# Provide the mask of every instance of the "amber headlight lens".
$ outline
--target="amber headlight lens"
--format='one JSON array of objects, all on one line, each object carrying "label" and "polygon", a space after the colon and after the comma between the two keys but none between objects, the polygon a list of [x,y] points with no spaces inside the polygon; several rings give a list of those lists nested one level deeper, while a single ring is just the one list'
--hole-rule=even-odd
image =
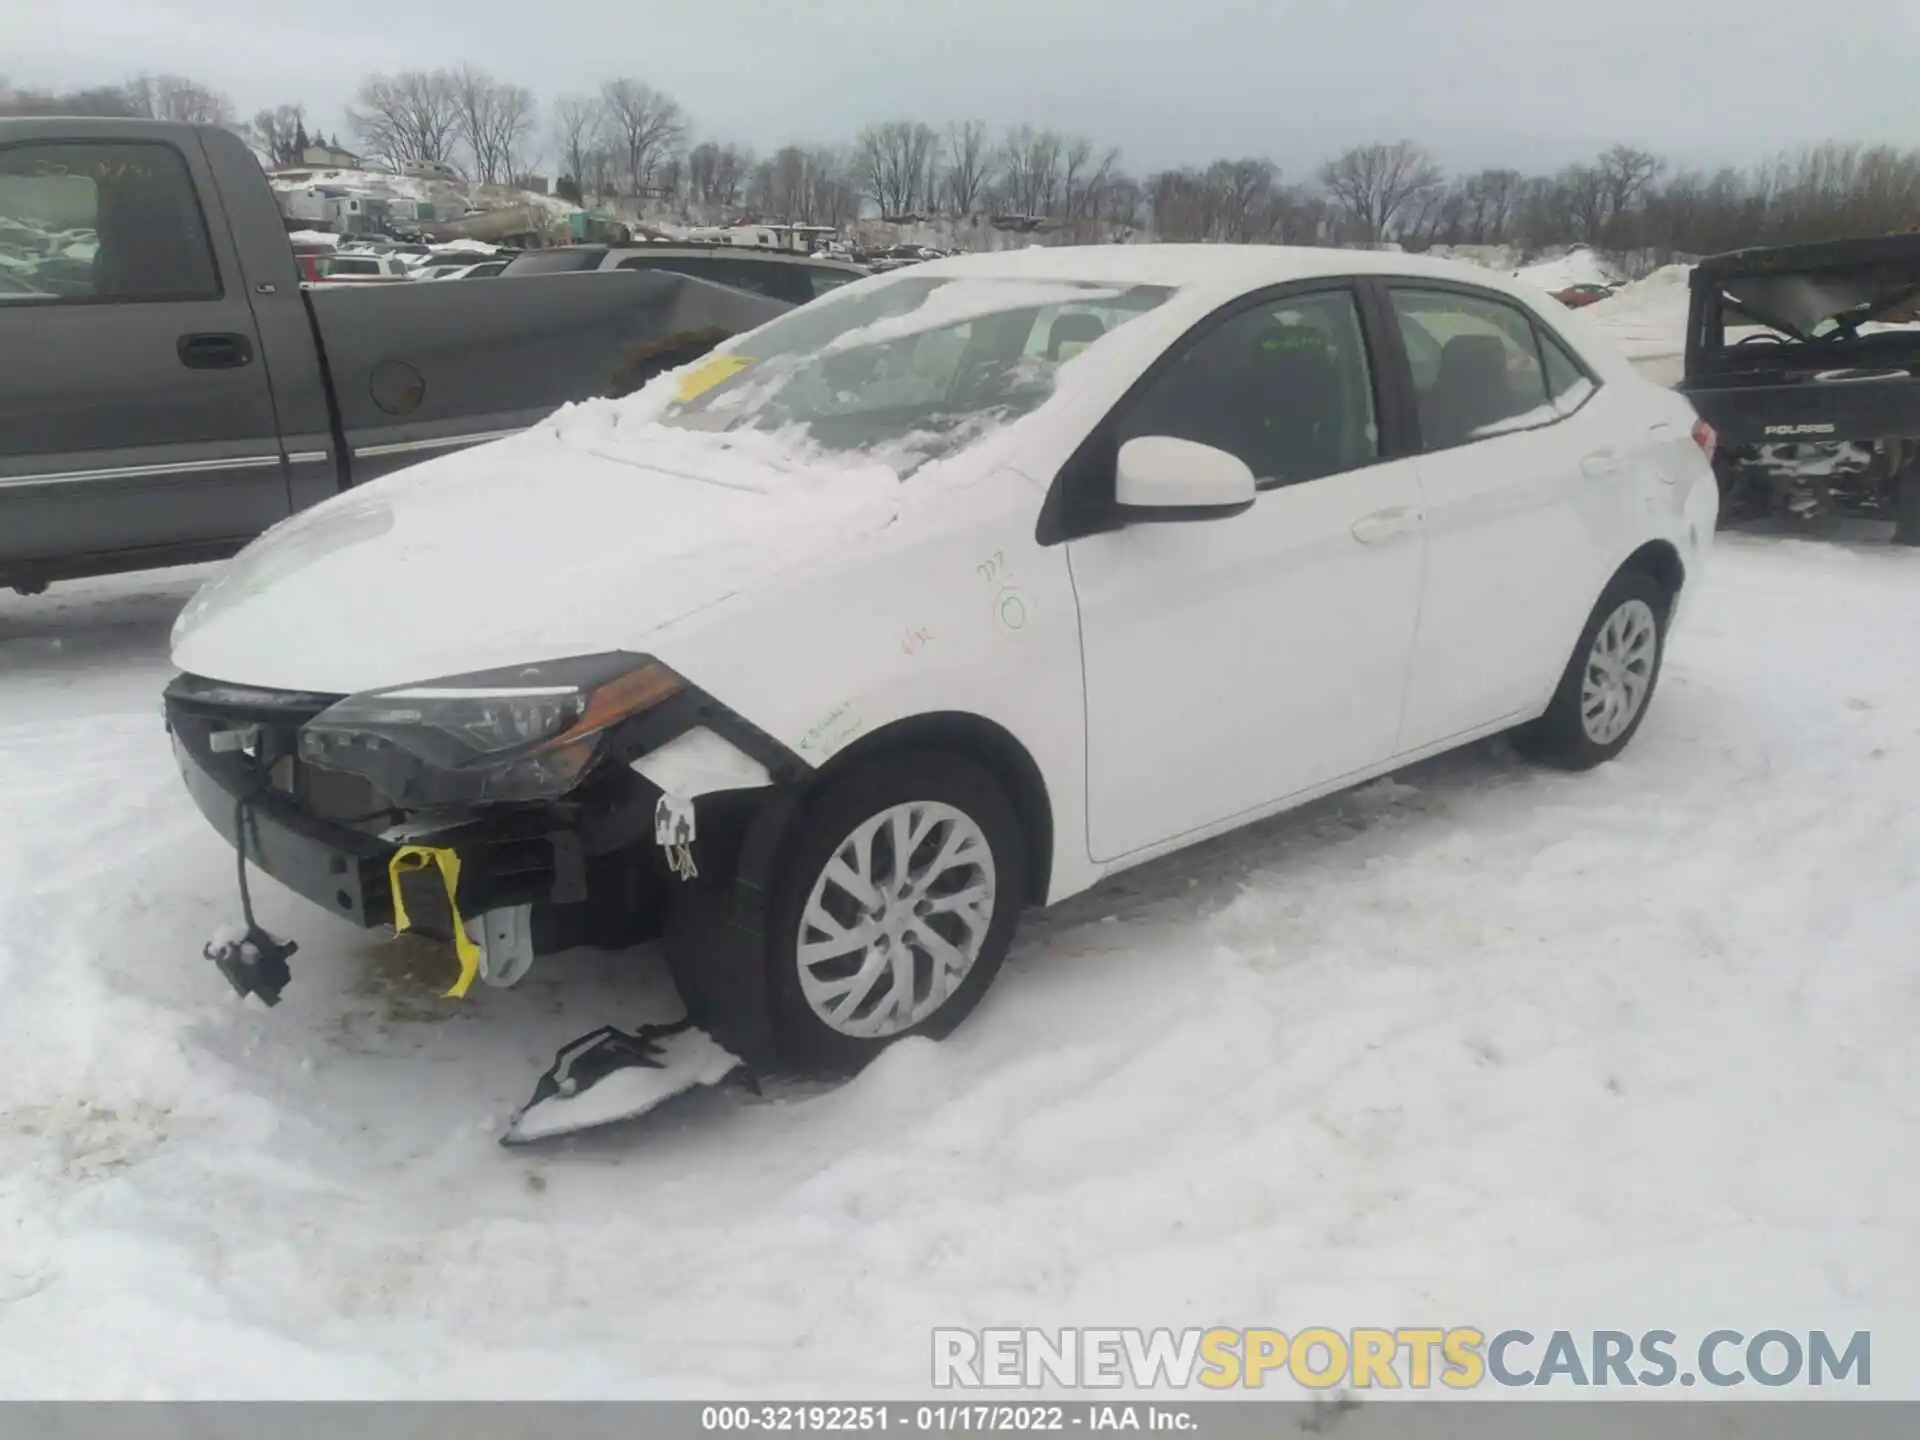
[{"label": "amber headlight lens", "polygon": [[361,775],[399,808],[432,808],[481,802],[535,801],[556,798],[577,785],[600,754],[610,727],[672,697],[683,688],[679,677],[648,657],[616,652],[459,676],[346,697],[310,721],[300,732],[300,758],[316,767]]}]

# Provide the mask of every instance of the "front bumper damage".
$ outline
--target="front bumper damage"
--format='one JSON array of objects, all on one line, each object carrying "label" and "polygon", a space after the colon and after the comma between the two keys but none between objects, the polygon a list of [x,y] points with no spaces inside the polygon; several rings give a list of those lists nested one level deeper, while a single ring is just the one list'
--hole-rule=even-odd
[{"label": "front bumper damage", "polygon": [[[672,895],[704,868],[701,885],[725,887],[745,817],[769,794],[790,792],[809,768],[777,743],[694,688],[624,728],[610,754],[574,791],[554,802],[477,806],[437,813],[403,813],[361,777],[318,769],[299,758],[299,729],[340,696],[252,689],[181,675],[164,692],[166,723],[185,786],[208,822],[241,853],[242,898],[251,937],[269,949],[279,942],[254,928],[244,883],[248,863],[328,912],[362,928],[404,930],[452,945],[461,967],[449,995],[464,995],[471,983],[512,986],[543,956],[581,947],[625,949],[661,934]],[[688,1022],[623,1031],[609,1025],[564,1047],[505,1138],[511,1143],[629,1117],[692,1085],[713,1083],[741,1062]],[[235,989],[275,1003],[287,967],[260,966],[258,954],[230,941],[221,969]],[[716,986],[752,1002],[752,982]],[[648,1071],[607,1088],[599,1082],[628,1069]],[[749,1015],[728,1036],[760,1033]]]}]

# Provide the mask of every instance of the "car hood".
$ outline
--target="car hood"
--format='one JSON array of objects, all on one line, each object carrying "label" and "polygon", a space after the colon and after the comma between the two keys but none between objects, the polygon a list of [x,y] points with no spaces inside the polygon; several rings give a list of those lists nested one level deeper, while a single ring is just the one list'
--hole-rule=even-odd
[{"label": "car hood", "polygon": [[274,527],[192,600],[174,628],[172,659],[180,670],[238,684],[340,694],[583,653],[644,647],[649,633],[875,536],[896,518],[902,486],[894,471],[876,463],[805,456],[776,436],[705,436],[645,423],[621,431],[619,412],[603,404],[569,409],[532,432],[406,470],[339,497]]}]

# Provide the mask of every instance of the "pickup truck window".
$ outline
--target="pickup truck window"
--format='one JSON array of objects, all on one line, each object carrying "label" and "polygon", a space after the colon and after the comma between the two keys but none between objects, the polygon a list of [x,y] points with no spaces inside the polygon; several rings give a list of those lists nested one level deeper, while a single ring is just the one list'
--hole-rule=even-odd
[{"label": "pickup truck window", "polygon": [[10,283],[0,286],[0,303],[112,303],[205,301],[221,299],[222,292],[205,221],[184,156],[164,142],[26,142],[0,148],[0,274]]}]

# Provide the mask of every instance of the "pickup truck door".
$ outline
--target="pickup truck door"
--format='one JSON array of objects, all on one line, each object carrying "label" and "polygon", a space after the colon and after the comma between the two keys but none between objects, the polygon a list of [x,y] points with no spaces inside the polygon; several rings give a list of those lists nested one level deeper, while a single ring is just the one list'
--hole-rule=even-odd
[{"label": "pickup truck door", "polygon": [[38,568],[64,576],[211,558],[231,551],[290,511],[287,475],[270,381],[245,280],[199,138],[187,127],[111,128],[101,122],[69,121],[42,137],[31,122],[9,126],[0,145],[0,447],[0,583],[33,583]]}]

